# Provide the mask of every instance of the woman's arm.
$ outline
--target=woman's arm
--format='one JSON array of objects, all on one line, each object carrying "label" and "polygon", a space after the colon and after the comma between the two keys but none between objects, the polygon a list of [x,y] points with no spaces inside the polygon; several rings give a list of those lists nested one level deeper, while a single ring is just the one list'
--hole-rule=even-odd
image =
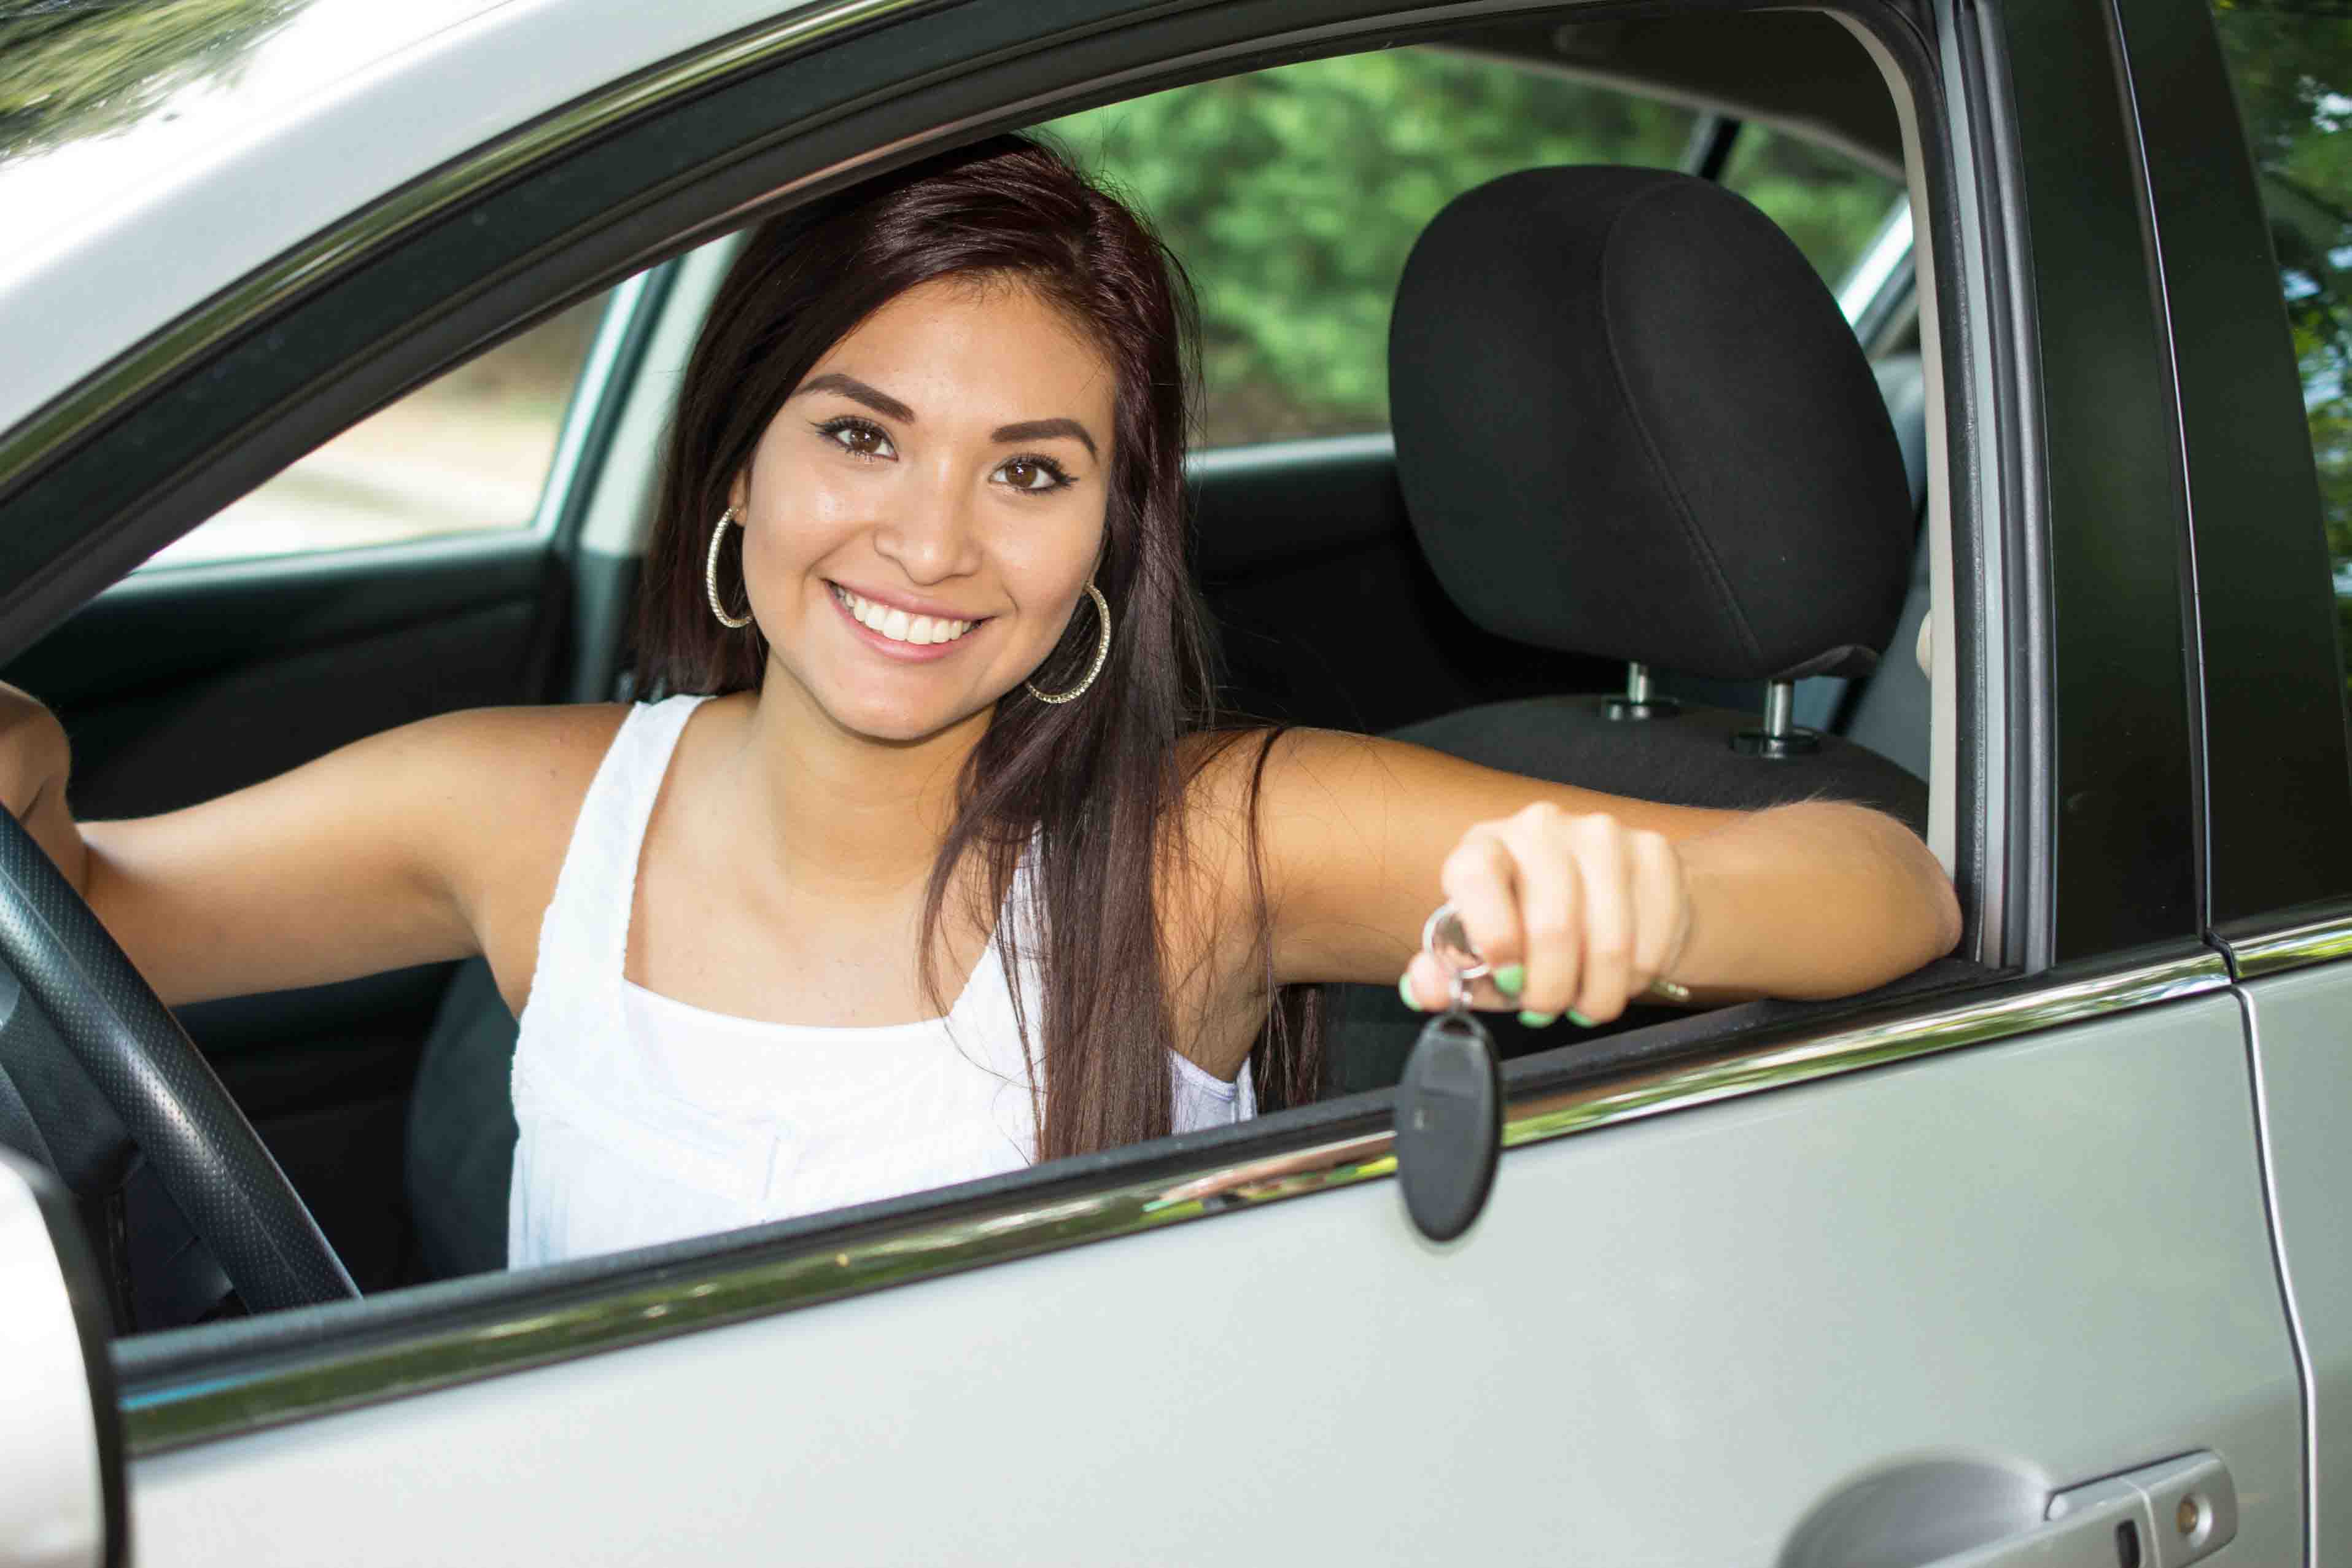
[{"label": "woman's arm", "polygon": [[[1664,805],[1509,774],[1406,743],[1312,731],[1284,734],[1266,760],[1259,816],[1277,979],[1393,983],[1417,952],[1422,923],[1441,899],[1455,902],[1472,942],[1505,973],[1506,989],[1480,983],[1477,1004],[1606,1021],[1660,976],[1685,985],[1705,1004],[1755,995],[1827,998],[1894,980],[1950,950],[1961,931],[1954,889],[1924,843],[1895,819],[1858,805],[1818,801],[1751,813]],[[1405,978],[1409,998],[1425,1008],[1444,1005],[1444,981],[1425,958]],[[1239,777],[1217,780],[1213,792],[1238,805]],[[1212,769],[1241,773],[1226,758],[1258,748],[1234,746]]]},{"label": "woman's arm", "polygon": [[427,720],[354,742],[282,775],[199,805],[141,819],[77,824],[66,807],[70,763],[64,731],[44,707],[13,688],[0,687],[0,793],[168,1005],[298,986],[484,952],[493,942],[523,952],[561,858],[576,807],[619,715],[616,708],[481,710]]}]

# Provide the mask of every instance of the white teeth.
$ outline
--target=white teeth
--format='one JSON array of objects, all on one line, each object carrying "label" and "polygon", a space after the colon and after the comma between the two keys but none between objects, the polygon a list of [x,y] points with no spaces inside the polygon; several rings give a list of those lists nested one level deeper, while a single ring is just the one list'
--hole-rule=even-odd
[{"label": "white teeth", "polygon": [[924,616],[909,616],[908,612],[871,602],[835,584],[833,591],[858,622],[891,639],[919,646],[952,641],[968,633],[977,622]]}]

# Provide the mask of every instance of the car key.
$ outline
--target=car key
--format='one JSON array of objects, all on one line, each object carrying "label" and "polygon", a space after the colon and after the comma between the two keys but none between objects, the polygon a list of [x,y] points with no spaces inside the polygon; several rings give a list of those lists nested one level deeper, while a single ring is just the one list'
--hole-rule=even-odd
[{"label": "car key", "polygon": [[1398,1173],[1409,1215],[1418,1231],[1433,1241],[1450,1241],[1465,1231],[1484,1208],[1497,1167],[1502,1131],[1502,1089],[1498,1061],[1490,1035],[1468,1008],[1472,983],[1490,969],[1471,945],[1450,902],[1434,911],[1423,930],[1423,945],[1448,973],[1450,1005],[1424,1026],[1405,1065],[1398,1089],[1395,1142]]}]

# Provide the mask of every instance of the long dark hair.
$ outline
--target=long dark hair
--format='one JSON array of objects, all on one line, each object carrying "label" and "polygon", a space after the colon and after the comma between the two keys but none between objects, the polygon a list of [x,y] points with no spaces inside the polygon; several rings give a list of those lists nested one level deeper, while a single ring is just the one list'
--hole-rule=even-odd
[{"label": "long dark hair", "polygon": [[[1003,907],[1023,854],[1029,852],[1043,931],[1015,921],[998,936],[1013,975],[1021,973],[1023,930],[1043,936],[1043,1019],[1020,1024],[1044,1089],[1037,1152],[1044,1159],[1097,1151],[1170,1131],[1174,1010],[1159,898],[1166,869],[1189,864],[1181,805],[1190,773],[1216,748],[1180,760],[1179,740],[1213,723],[1215,689],[1206,616],[1188,573],[1183,456],[1194,394],[1196,315],[1185,271],[1146,223],[1049,146],[1026,137],[1000,135],[789,211],[754,231],[718,291],[688,365],[671,430],[637,616],[638,674],[654,689],[723,693],[761,685],[769,647],[756,626],[730,633],[711,616],[703,588],[708,534],[771,419],[827,350],[887,301],[915,285],[950,276],[1019,279],[1086,328],[1117,370],[1114,455],[1103,553],[1095,579],[1113,609],[1114,634],[1107,660],[1087,696],[1061,705],[1037,702],[1017,686],[1001,701],[958,780],[957,811],[929,879],[922,930],[924,985],[944,1011],[935,941],[953,874],[968,856],[981,856],[992,908]],[[1314,1005],[1296,994],[1273,1009],[1251,1057],[1260,1100],[1268,1109],[1313,1098],[1320,1073]],[[1092,612],[1084,606],[1034,679],[1049,691],[1082,678],[1097,640]],[[1257,848],[1257,787],[1274,735],[1260,731],[1246,812],[1258,946],[1274,996]],[[740,569],[740,529],[721,555],[722,583]]]}]

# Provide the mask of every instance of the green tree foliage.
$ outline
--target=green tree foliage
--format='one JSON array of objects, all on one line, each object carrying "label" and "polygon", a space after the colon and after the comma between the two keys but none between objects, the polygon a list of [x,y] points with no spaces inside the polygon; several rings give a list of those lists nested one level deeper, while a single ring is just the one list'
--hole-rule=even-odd
[{"label": "green tree foliage", "polygon": [[[1385,350],[1390,308],[1407,252],[1423,226],[1451,197],[1506,172],[1550,163],[1606,163],[1672,167],[1682,163],[1696,116],[1682,108],[1470,55],[1417,47],[1326,59],[1186,87],[1066,118],[1045,127],[1066,148],[1147,211],[1192,273],[1202,301],[1206,445],[1383,429],[1387,419]],[[1877,227],[1895,193],[1892,183],[1830,153],[1749,127],[1729,182],[1784,225],[1819,267],[1842,269]]]},{"label": "green tree foliage", "polygon": [[1884,223],[1902,191],[1893,181],[1828,149],[1759,125],[1748,125],[1738,134],[1721,182],[1772,216],[1827,281],[1838,283]]},{"label": "green tree foliage", "polygon": [[301,7],[299,0],[0,0],[0,159],[37,153],[74,140],[123,129],[143,118],[178,88],[202,77],[230,75],[256,45]]},{"label": "green tree foliage", "polygon": [[2278,266],[2281,292],[2299,365],[2329,548],[2336,568],[2342,645],[2352,649],[2352,595],[2345,591],[2352,553],[2352,326],[2346,285],[2352,271],[2352,16],[2338,5],[2272,0],[2216,0],[2213,12],[2256,166]]}]

